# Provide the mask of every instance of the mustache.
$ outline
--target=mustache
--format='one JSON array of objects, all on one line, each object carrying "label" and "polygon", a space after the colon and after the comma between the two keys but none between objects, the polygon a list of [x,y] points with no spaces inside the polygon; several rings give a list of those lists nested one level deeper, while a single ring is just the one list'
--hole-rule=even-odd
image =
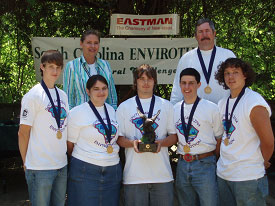
[{"label": "mustache", "polygon": [[209,40],[211,39],[206,37],[202,39],[201,40],[201,41],[208,40]]}]

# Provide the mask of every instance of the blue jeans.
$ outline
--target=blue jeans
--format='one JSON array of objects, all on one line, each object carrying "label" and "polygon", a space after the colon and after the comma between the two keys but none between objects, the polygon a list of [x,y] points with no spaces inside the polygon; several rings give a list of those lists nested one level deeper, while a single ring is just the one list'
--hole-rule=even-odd
[{"label": "blue jeans", "polygon": [[112,166],[108,166],[104,167],[95,165],[85,162],[73,157],[71,157],[69,172],[68,185],[68,197],[67,206],[86,206],[90,205],[99,206],[119,206],[119,201],[120,191],[122,176],[122,169],[120,163],[116,165]]},{"label": "blue jeans", "polygon": [[32,170],[26,169],[25,174],[26,179],[28,186],[29,195],[32,206],[64,206],[66,197],[67,177],[67,166],[63,167],[64,168],[53,170]]},{"label": "blue jeans", "polygon": [[220,196],[220,202],[222,206],[235,206],[233,205],[242,206],[265,206],[266,204],[265,199],[268,194],[268,183],[267,176],[258,179],[246,181],[228,181],[218,177],[218,184]]},{"label": "blue jeans", "polygon": [[176,183],[176,190],[179,203],[180,206],[193,206],[197,205],[204,206],[214,206],[218,205],[218,189],[216,177],[216,160],[215,156],[210,156],[200,160],[196,160],[192,162],[187,162],[179,157],[177,168]]},{"label": "blue jeans", "polygon": [[173,200],[174,196],[173,189],[173,182],[170,182],[166,183],[160,183],[138,184],[125,184],[124,187],[124,198],[125,206],[173,206]]}]

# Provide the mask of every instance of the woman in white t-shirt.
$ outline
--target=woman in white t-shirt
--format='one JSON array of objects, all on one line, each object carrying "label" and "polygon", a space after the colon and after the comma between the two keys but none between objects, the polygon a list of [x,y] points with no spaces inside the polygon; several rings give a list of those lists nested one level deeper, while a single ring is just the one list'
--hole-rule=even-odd
[{"label": "woman in white t-shirt", "polygon": [[274,147],[274,136],[272,130],[270,121],[271,109],[261,95],[248,88],[253,82],[255,75],[250,65],[240,59],[234,58],[229,58],[220,65],[215,77],[222,86],[226,89],[230,89],[230,96],[219,101],[218,105],[221,117],[224,127],[224,132],[220,149],[220,157],[217,164],[217,169],[218,183],[221,205],[225,206],[246,205],[265,206],[265,197],[268,195],[268,186],[265,171],[270,165],[269,161],[273,153]]},{"label": "woman in white t-shirt", "polygon": [[76,107],[71,110],[68,119],[68,153],[71,157],[69,169],[68,190],[68,206],[105,205],[119,205],[119,198],[122,175],[122,169],[120,163],[118,152],[119,152],[119,147],[116,142],[118,135],[118,125],[115,116],[115,111],[111,105],[104,103],[108,95],[108,84],[105,78],[100,75],[95,75],[90,77],[86,85],[86,91],[91,100]]}]

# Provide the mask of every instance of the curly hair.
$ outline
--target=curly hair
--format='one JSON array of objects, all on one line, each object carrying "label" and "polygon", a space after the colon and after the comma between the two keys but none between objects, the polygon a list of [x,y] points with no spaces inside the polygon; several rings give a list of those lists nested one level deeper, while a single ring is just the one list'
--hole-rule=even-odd
[{"label": "curly hair", "polygon": [[223,86],[224,89],[229,89],[229,88],[226,84],[224,78],[224,73],[225,69],[230,68],[228,67],[237,68],[241,68],[242,71],[245,77],[246,77],[245,82],[245,86],[248,87],[252,85],[255,79],[255,73],[252,68],[250,64],[238,58],[228,58],[227,60],[223,62],[218,66],[218,70],[215,74],[215,79],[218,81],[219,85]]}]

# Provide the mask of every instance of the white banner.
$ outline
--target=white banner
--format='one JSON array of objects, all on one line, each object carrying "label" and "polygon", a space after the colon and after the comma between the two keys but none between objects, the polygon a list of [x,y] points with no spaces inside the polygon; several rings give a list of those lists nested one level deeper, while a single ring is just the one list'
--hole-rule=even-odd
[{"label": "white banner", "polygon": [[[101,38],[100,47],[97,57],[106,60],[110,63],[113,73],[114,80],[116,85],[130,85],[133,83],[132,70],[142,64],[148,64],[152,66],[157,70],[158,80],[158,84],[172,84],[174,76],[176,72],[177,65],[180,58],[183,54],[197,46],[197,41],[193,38],[176,38],[172,39],[166,38],[131,38],[127,39],[121,38]],[[66,38],[34,37],[32,40],[32,49],[34,57],[34,62],[36,73],[36,77],[39,82],[41,80],[40,69],[40,59],[43,52],[50,49],[57,49],[62,53],[64,61],[64,67],[68,61],[69,61],[80,56],[82,54],[80,46],[80,38]],[[57,82],[62,85],[62,75]]]},{"label": "white banner", "polygon": [[179,32],[179,23],[180,19],[178,14],[174,14],[152,15],[139,15],[119,14],[113,14],[111,17],[110,34],[113,35],[177,35]]}]

